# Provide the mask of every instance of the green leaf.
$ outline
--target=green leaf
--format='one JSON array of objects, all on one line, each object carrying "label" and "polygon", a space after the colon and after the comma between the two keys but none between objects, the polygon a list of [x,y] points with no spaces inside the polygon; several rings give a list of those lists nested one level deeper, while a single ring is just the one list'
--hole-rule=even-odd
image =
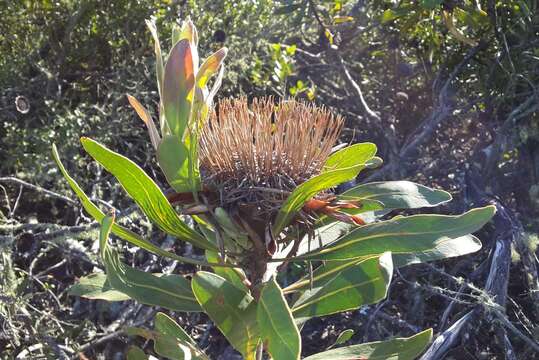
[{"label": "green leaf", "polygon": [[301,319],[327,315],[354,309],[364,305],[375,303],[386,297],[388,288],[391,280],[393,269],[392,259],[390,253],[386,253],[379,257],[372,257],[361,262],[354,266],[349,267],[340,272],[330,280],[326,282],[321,286],[305,291],[292,307],[292,312],[295,318]]},{"label": "green leaf", "polygon": [[[213,267],[213,271],[218,275],[222,277],[233,284],[241,290],[245,292],[249,291],[243,280],[247,278],[246,277],[242,270],[237,268]],[[208,262],[215,263],[219,263],[219,257],[217,252],[206,250],[206,257]]]},{"label": "green leaf", "polygon": [[367,359],[370,360],[414,360],[422,353],[431,340],[432,336],[432,329],[429,329],[407,338],[396,338],[391,340],[374,342],[355,345],[334,349],[306,357],[304,360],[326,360],[328,359],[335,360]]},{"label": "green leaf", "polygon": [[347,329],[343,331],[342,331],[337,338],[333,346],[342,344],[350,340],[354,334],[356,332],[352,329]]},{"label": "green leaf", "polygon": [[283,294],[281,289],[273,277],[263,286],[257,308],[257,319],[263,341],[267,350],[274,359],[291,360],[300,359],[301,349],[301,340],[299,332]]},{"label": "green leaf", "polygon": [[279,234],[294,216],[296,212],[300,210],[305,203],[321,191],[334,187],[344,182],[354,179],[365,166],[365,163],[375,155],[377,150],[375,145],[371,143],[362,143],[350,146],[335,153],[328,158],[324,166],[323,172],[319,175],[312,178],[296,187],[286,200],[279,211],[273,229],[273,234]]},{"label": "green leaf", "polygon": [[135,98],[127,93],[127,97],[130,104],[147,127],[149,132],[151,144],[156,150],[160,141],[160,137],[156,127],[150,114],[148,110]]},{"label": "green leaf", "polygon": [[249,240],[248,235],[244,230],[239,227],[223,208],[217,207],[214,211],[214,215],[215,219],[221,227],[225,234],[227,235],[243,248],[248,248],[252,245]]},{"label": "green leaf", "polygon": [[[486,207],[473,209],[461,215],[456,216],[446,215],[417,215],[406,217],[398,216],[390,220],[366,225],[352,231],[325,247],[301,257],[302,259],[319,260],[347,260],[390,251],[395,255],[406,254],[416,254],[438,248],[441,253],[440,256],[449,257],[477,250],[477,239],[469,234],[478,230],[490,220],[495,212],[495,206]],[[458,239],[459,248],[449,247]]]},{"label": "green leaf", "polygon": [[161,312],[156,314],[155,321],[155,329],[157,333],[154,340],[154,349],[159,355],[176,360],[209,360],[209,358],[198,348],[196,343],[191,338],[174,320],[167,315]]},{"label": "green leaf", "polygon": [[164,70],[163,91],[162,98],[166,120],[171,131],[175,135],[182,140],[188,123],[191,109],[191,102],[189,98],[193,96],[192,91],[195,83],[195,79],[192,50],[190,42],[186,39],[181,39],[171,50]]},{"label": "green leaf", "polygon": [[171,274],[159,276],[141,271],[126,265],[121,262],[118,253],[108,246],[107,240],[114,222],[112,217],[108,216],[103,219],[100,235],[100,251],[101,257],[106,269],[107,279],[111,287],[144,304],[158,306],[177,311],[189,311],[194,312],[201,311],[200,307],[193,295],[189,282],[183,276]]},{"label": "green leaf", "polygon": [[122,186],[147,216],[151,220],[159,226],[162,230],[194,245],[206,249],[216,249],[215,245],[211,243],[196,231],[192,229],[183,222],[168,201],[164,194],[148,175],[137,165],[127,158],[110,150],[104,146],[93,140],[88,138],[82,138],[81,142],[86,151],[108,171],[116,177]]},{"label": "green leaf", "polygon": [[127,359],[128,360],[148,360],[148,356],[139,348],[135,346],[130,346],[126,355]]},{"label": "green leaf", "polygon": [[361,212],[381,209],[378,204],[382,204],[382,209],[411,209],[425,207],[432,207],[440,205],[449,201],[453,198],[447,191],[433,189],[407,181],[388,181],[386,182],[377,182],[362,184],[347,190],[336,197],[341,200],[359,200],[363,205],[360,210]]},{"label": "green leaf", "polygon": [[323,172],[350,167],[358,165],[364,165],[375,156],[377,149],[376,145],[372,143],[359,143],[344,148],[336,152],[329,156],[324,165]]},{"label": "green leaf", "polygon": [[256,317],[256,304],[251,296],[246,292],[239,289],[231,283],[219,276],[208,272],[198,271],[192,280],[192,288],[196,298],[203,309],[209,316],[235,349],[239,351],[244,356],[245,360],[254,360],[257,346],[260,340],[260,335]]},{"label": "green leaf", "polygon": [[158,162],[166,177],[168,183],[176,192],[186,192],[199,191],[201,187],[200,175],[198,171],[198,166],[195,167],[196,171],[192,175],[189,169],[189,148],[175,135],[164,136],[157,149]]},{"label": "green leaf", "polygon": [[[168,251],[164,250],[147,240],[142,238],[135,233],[126,228],[114,223],[111,231],[116,235],[132,244],[155,254],[158,255],[186,263],[203,266],[213,265],[214,266],[218,266],[221,264],[209,264],[205,262],[186,257],[180,256]],[[56,146],[53,144],[52,150],[54,159],[63,175],[72,189],[78,197],[86,211],[91,216],[100,224],[106,215],[93,203],[78,184],[67,172],[60,160],[59,157]]]},{"label": "green leaf", "polygon": [[97,299],[109,301],[123,301],[131,299],[130,297],[123,293],[112,288],[108,283],[106,274],[102,273],[94,273],[79,279],[78,283],[70,287],[68,294],[74,296],[78,296],[90,299]]},{"label": "green leaf", "polygon": [[284,290],[285,294],[295,292],[309,288],[316,288],[324,286],[327,282],[332,280],[340,273],[351,267],[356,266],[370,257],[368,257],[344,261],[332,261],[324,262],[313,271],[312,274],[307,274],[300,279],[286,287]]},{"label": "green leaf", "polygon": [[156,26],[154,20],[146,20],[146,24],[151,33],[154,40],[154,47],[156,59],[156,72],[159,95],[162,96],[163,80],[164,70],[163,59],[159,40]]},{"label": "green leaf", "polygon": [[216,74],[223,61],[227,54],[228,50],[227,48],[222,48],[217,51],[211,55],[204,61],[196,75],[196,83],[198,87],[202,88],[206,87],[209,80],[214,74]]},{"label": "green leaf", "polygon": [[170,317],[164,313],[158,312],[155,317],[155,330],[164,335],[171,336],[196,346],[196,344],[193,339]]}]

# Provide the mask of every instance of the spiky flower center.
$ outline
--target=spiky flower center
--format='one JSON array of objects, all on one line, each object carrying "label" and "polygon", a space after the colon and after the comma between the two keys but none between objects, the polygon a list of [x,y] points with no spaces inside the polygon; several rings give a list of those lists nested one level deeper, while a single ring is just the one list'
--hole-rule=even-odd
[{"label": "spiky flower center", "polygon": [[[240,197],[246,199],[245,191],[251,195],[262,192],[277,194],[291,191],[298,185],[319,173],[339,136],[343,121],[342,117],[332,115],[327,109],[296,101],[281,101],[276,104],[272,98],[254,99],[250,105],[245,98],[230,100],[224,100],[219,103],[218,110],[213,112],[204,128],[200,143],[200,161],[205,183],[210,186],[218,188],[229,197]],[[260,196],[254,196],[253,201],[260,200]]]}]

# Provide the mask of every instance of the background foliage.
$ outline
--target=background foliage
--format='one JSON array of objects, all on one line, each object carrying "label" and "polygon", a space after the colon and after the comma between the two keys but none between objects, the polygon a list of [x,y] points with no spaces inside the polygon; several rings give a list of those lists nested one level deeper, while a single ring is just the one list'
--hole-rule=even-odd
[{"label": "background foliage", "polygon": [[[341,141],[371,141],[377,144],[387,165],[369,180],[406,178],[451,191],[457,201],[443,212],[456,212],[492,201],[501,210],[493,226],[484,233],[484,248],[477,256],[413,267],[398,274],[387,301],[376,307],[308,323],[303,331],[313,337],[304,345],[308,354],[332,345],[341,331],[349,327],[356,331],[350,343],[378,340],[392,335],[407,336],[428,325],[441,333],[471,309],[481,325],[463,329],[470,338],[449,352],[474,358],[502,358],[513,347],[519,358],[530,358],[536,354],[526,339],[537,342],[539,290],[536,259],[539,206],[539,97],[536,89],[539,82],[539,16],[535,1],[324,1],[128,1],[21,1],[0,3],[0,168],[2,191],[6,199],[1,203],[0,236],[2,259],[0,311],[2,357],[10,358],[34,345],[33,356],[73,356],[75,349],[111,358],[124,349],[117,344],[123,324],[140,325],[154,317],[150,308],[129,303],[114,306],[67,297],[66,289],[75,279],[100,266],[96,260],[96,230],[74,202],[44,193],[42,188],[69,195],[50,156],[50,142],[56,141],[75,178],[84,178],[89,195],[112,200],[108,206],[130,209],[123,220],[150,234],[152,227],[137,214],[110,178],[81,154],[79,136],[92,136],[144,166],[154,177],[164,179],[155,168],[143,124],[128,106],[125,94],[132,93],[144,104],[155,104],[157,96],[153,74],[153,45],[143,20],[154,15],[161,29],[179,17],[191,15],[201,35],[201,54],[206,55],[224,44],[230,49],[221,96],[256,95],[292,96],[326,105],[345,116],[348,122]],[[230,356],[206,318],[196,315],[179,318],[201,345],[224,357]],[[126,258],[144,269],[193,270],[127,249]],[[505,319],[515,325],[518,332],[492,324],[495,316],[486,299],[503,306]],[[495,255],[505,261],[498,284],[489,283]],[[157,239],[165,248],[178,245],[168,238]],[[40,186],[36,189],[15,181],[12,177]],[[497,252],[498,246],[506,244],[506,252]]]}]

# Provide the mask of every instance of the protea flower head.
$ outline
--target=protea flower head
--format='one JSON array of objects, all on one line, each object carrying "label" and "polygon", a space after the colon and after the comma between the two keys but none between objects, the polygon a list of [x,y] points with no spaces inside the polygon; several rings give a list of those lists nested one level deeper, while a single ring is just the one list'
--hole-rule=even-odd
[{"label": "protea flower head", "polygon": [[334,115],[325,108],[293,100],[282,100],[276,103],[272,97],[253,100],[250,104],[245,98],[226,100],[222,100],[218,105],[218,109],[212,113],[203,130],[200,142],[200,165],[203,181],[208,188],[219,192],[222,206],[234,204],[251,207],[258,215],[265,216],[272,215],[280,206],[289,193],[300,184],[314,176],[319,174],[339,135],[343,124],[342,117]]}]

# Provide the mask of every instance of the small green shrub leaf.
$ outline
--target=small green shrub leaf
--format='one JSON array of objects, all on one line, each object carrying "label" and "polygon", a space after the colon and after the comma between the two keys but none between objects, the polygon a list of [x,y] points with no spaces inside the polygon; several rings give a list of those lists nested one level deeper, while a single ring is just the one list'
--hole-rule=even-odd
[{"label": "small green shrub leaf", "polygon": [[362,184],[352,188],[339,195],[337,199],[344,200],[358,200],[363,203],[366,202],[367,207],[362,205],[361,212],[373,210],[379,210],[379,208],[369,209],[369,204],[382,204],[383,209],[411,209],[425,207],[432,207],[440,205],[449,201],[453,198],[447,191],[433,189],[407,181],[388,181],[386,182],[377,182]]},{"label": "small green shrub leaf", "polygon": [[90,299],[97,299],[109,301],[121,301],[128,300],[131,298],[123,293],[112,288],[108,283],[106,274],[102,273],[94,273],[79,279],[78,283],[70,287],[68,294],[74,296],[78,296]]},{"label": "small green shrub leaf", "polygon": [[[222,277],[243,291],[248,292],[248,289],[243,280],[247,278],[241,269],[237,268],[220,267],[214,266],[213,270],[216,274]],[[219,263],[220,260],[217,252],[206,250],[206,258],[208,262],[215,263]]]},{"label": "small green shrub leaf", "polygon": [[241,353],[246,360],[254,360],[257,346],[260,341],[260,333],[257,323],[256,312],[256,304],[251,295],[246,292],[239,289],[234,285],[218,275],[209,272],[199,271],[193,278],[191,283],[194,295],[203,309],[209,316],[235,349]]},{"label": "small green shrub leaf", "polygon": [[178,339],[186,342],[193,345],[197,345],[194,341],[172,318],[162,312],[158,312],[155,317],[155,330],[164,335],[172,336]]},{"label": "small green shrub leaf", "polygon": [[188,123],[191,109],[191,102],[189,98],[193,96],[192,92],[195,80],[192,47],[188,39],[182,39],[175,44],[170,53],[164,69],[164,74],[162,98],[166,120],[173,135],[176,135],[179,139],[183,139],[183,136]]},{"label": "small green shrub leaf", "polygon": [[376,145],[372,143],[359,143],[344,148],[336,152],[329,156],[324,165],[323,172],[346,168],[358,165],[365,165],[374,157],[377,151]]},{"label": "small green shrub leaf", "polygon": [[155,321],[155,332],[157,333],[154,340],[154,348],[157,354],[164,356],[170,359],[189,360],[209,360],[209,359],[185,331],[171,318],[167,315],[161,312],[156,314]]},{"label": "small green shrub leaf", "polygon": [[217,51],[208,57],[202,64],[199,70],[196,75],[196,83],[198,87],[202,88],[206,87],[209,80],[214,74],[216,74],[223,61],[227,54],[228,50],[227,48],[222,48]]},{"label": "small green shrub leaf", "polygon": [[381,256],[369,258],[345,269],[319,287],[307,290],[301,295],[292,308],[292,312],[295,318],[300,319],[327,315],[349,310],[355,309],[361,306],[374,303],[386,297],[387,291],[391,280],[393,269],[392,259],[390,253],[386,253]]},{"label": "small green shrub leaf", "polygon": [[305,203],[321,191],[334,187],[344,182],[354,179],[361,170],[365,168],[365,163],[375,155],[377,149],[375,145],[371,143],[362,143],[350,146],[335,153],[328,158],[324,166],[323,172],[319,175],[312,178],[298,186],[289,196],[284,203],[279,211],[273,227],[274,234],[279,234],[294,216],[296,212],[300,210]]},{"label": "small green shrub leaf", "polygon": [[407,338],[397,338],[386,341],[380,341],[349,346],[330,350],[307,357],[303,360],[326,360],[328,359],[335,360],[367,359],[370,360],[414,360],[422,353],[431,340],[432,336],[432,329],[429,329]]},{"label": "small green shrub leaf", "polygon": [[194,174],[190,174],[189,165],[190,158],[189,155],[189,150],[185,143],[181,142],[177,136],[173,135],[168,135],[163,138],[158,147],[157,153],[159,165],[163,171],[170,186],[177,192],[188,192],[200,190],[201,186],[200,175],[196,170]]},{"label": "small green shrub leaf", "polygon": [[[473,209],[461,215],[456,216],[446,215],[415,215],[407,217],[398,216],[390,220],[366,225],[358,228],[348,233],[327,246],[301,257],[302,259],[319,260],[347,260],[391,251],[394,255],[409,254],[416,254],[437,248],[437,258],[459,255],[477,250],[478,239],[469,234],[478,230],[490,220],[495,212],[495,206],[485,206],[487,207]],[[454,247],[456,238],[458,241],[458,250]]]},{"label": "small green shrub leaf", "polygon": [[147,216],[151,220],[159,226],[162,230],[183,240],[205,249],[216,249],[216,246],[208,241],[204,237],[184,223],[179,217],[163,193],[151,178],[137,165],[126,157],[112,151],[104,146],[93,140],[88,138],[82,138],[81,142],[86,151],[108,171],[116,177],[122,186]]},{"label": "small green shrub leaf", "polygon": [[189,311],[194,312],[201,311],[200,307],[193,295],[189,282],[183,276],[171,274],[159,276],[135,269],[122,263],[120,260],[119,254],[108,245],[107,240],[114,222],[112,217],[106,216],[103,220],[100,235],[100,251],[101,257],[106,269],[107,279],[111,287],[144,304],[158,306],[177,311]]},{"label": "small green shrub leaf", "polygon": [[281,289],[273,277],[266,283],[261,292],[257,308],[257,319],[263,341],[267,350],[274,359],[291,360],[299,360],[301,352],[301,340],[299,332],[283,294]]},{"label": "small green shrub leaf", "polygon": [[126,354],[127,360],[148,360],[148,356],[139,348],[135,346],[130,346]]},{"label": "small green shrub leaf", "polygon": [[350,340],[354,334],[356,332],[352,329],[347,329],[343,331],[342,331],[337,338],[333,346],[339,345],[344,343]]},{"label": "small green shrub leaf", "polygon": [[[164,250],[147,240],[142,238],[135,233],[126,228],[114,223],[112,227],[112,232],[116,235],[132,244],[155,254],[158,255],[186,263],[204,266],[210,265],[208,263],[201,261],[177,255],[171,252]],[[84,209],[100,224],[106,215],[93,203],[74,179],[69,175],[61,162],[55,145],[54,144],[52,150],[54,159],[63,175],[72,189],[78,197],[81,202]],[[218,266],[218,264],[214,264],[214,266]]]}]

